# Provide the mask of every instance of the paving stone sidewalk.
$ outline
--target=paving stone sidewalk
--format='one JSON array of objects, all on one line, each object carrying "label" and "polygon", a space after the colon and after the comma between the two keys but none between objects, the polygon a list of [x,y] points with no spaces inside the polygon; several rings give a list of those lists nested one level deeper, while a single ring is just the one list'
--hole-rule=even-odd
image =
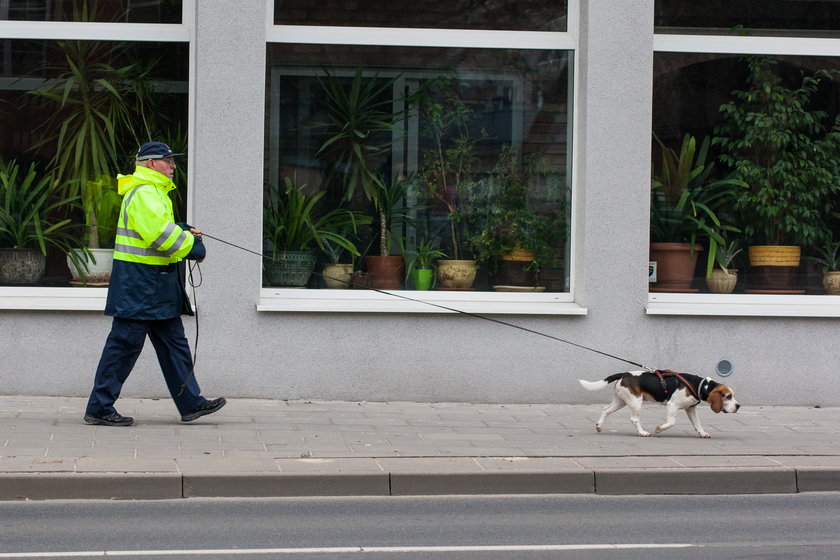
[{"label": "paving stone sidewalk", "polygon": [[[711,493],[757,493],[840,491],[840,408],[744,406],[737,415],[714,414],[703,406],[698,415],[712,439],[699,439],[683,414],[671,430],[650,438],[637,437],[626,410],[611,415],[602,434],[593,430],[602,405],[335,402],[232,399],[222,411],[189,424],[182,423],[170,399],[120,399],[119,412],[136,417],[133,427],[88,426],[83,421],[84,398],[0,396],[0,499],[118,498],[123,499],[176,498],[217,496],[409,495],[484,493],[585,493],[624,494]],[[645,406],[641,420],[650,430],[664,419],[663,407]]]}]

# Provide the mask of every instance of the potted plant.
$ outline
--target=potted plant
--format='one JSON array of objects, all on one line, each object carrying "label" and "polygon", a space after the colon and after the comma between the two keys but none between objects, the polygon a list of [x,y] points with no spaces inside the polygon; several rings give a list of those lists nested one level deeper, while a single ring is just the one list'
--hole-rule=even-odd
[{"label": "potted plant", "polygon": [[[351,280],[354,269],[354,262],[346,263],[341,262],[343,254],[347,252],[344,248],[325,239],[323,240],[324,252],[327,256],[327,262],[323,265],[322,276],[327,288],[332,289],[344,289],[349,288],[352,284]],[[345,230],[339,233],[346,236],[350,234],[350,230]]]},{"label": "potted plant", "polygon": [[447,255],[430,241],[419,239],[415,247],[409,250],[408,274],[412,279],[415,290],[430,290],[433,283],[435,273],[433,263],[435,260],[446,259]]},{"label": "potted plant", "polygon": [[399,112],[394,111],[393,87],[397,78],[365,77],[360,65],[349,84],[324,69],[325,77],[320,81],[327,98],[328,122],[314,124],[325,137],[316,155],[326,158],[329,166],[328,183],[337,186],[346,202],[352,201],[358,190],[372,204],[378,217],[379,229],[378,241],[379,255],[368,255],[365,260],[371,272],[372,288],[397,289],[402,287],[404,261],[402,255],[391,255],[392,244],[396,241],[395,231],[404,194],[404,182],[399,180],[389,184],[380,168],[386,163],[393,140],[393,134],[399,130],[395,122],[399,121]]},{"label": "potted plant", "polygon": [[67,264],[72,276],[71,285],[104,286],[109,284],[115,240],[122,199],[117,192],[115,177],[102,175],[98,181],[88,181],[82,191],[82,207],[86,216],[86,226],[87,248],[92,258],[84,260],[86,267],[78,267],[69,255]]},{"label": "potted plant", "polygon": [[[553,261],[565,237],[565,197],[560,193],[562,180],[556,172],[548,167],[539,154],[531,154],[521,163],[518,149],[504,145],[495,167],[486,178],[478,182],[472,195],[472,209],[468,218],[469,231],[468,244],[478,260],[489,261],[492,267],[499,270],[499,284],[506,286],[535,286],[542,266]],[[550,183],[548,189],[553,207],[550,211],[537,212],[531,199],[535,185],[546,182]]]},{"label": "potted plant", "polygon": [[468,126],[474,115],[460,97],[458,81],[449,75],[426,80],[415,95],[412,102],[420,116],[423,127],[421,131],[431,142],[431,148],[421,154],[421,168],[417,177],[420,191],[430,203],[439,205],[446,210],[449,223],[449,234],[451,246],[451,260],[441,260],[438,264],[438,281],[443,289],[470,289],[475,278],[476,260],[467,258],[464,252],[463,227],[469,192],[474,186],[474,169],[477,159],[475,155],[475,140],[470,137]]},{"label": "potted plant", "polygon": [[826,294],[833,295],[840,295],[840,242],[829,241],[816,249],[817,256],[805,257],[821,265],[823,273],[823,284]]},{"label": "potted plant", "polygon": [[711,142],[707,136],[698,147],[695,137],[687,134],[683,139],[679,153],[668,147],[654,134],[654,139],[660,148],[661,162],[659,170],[654,174],[651,185],[651,237],[650,260],[657,263],[657,281],[650,287],[651,291],[675,292],[698,291],[692,287],[698,252],[704,250],[699,242],[704,241],[707,245],[706,277],[711,276],[715,264],[718,247],[725,243],[723,233],[727,231],[738,232],[738,228],[722,222],[721,216],[733,199],[735,186],[740,183],[734,179],[713,179],[714,163],[707,163],[708,150]]},{"label": "potted plant", "polygon": [[[85,255],[84,243],[75,233],[73,224],[69,218],[54,218],[60,212],[71,212],[79,207],[78,197],[64,197],[60,195],[60,188],[50,175],[38,176],[36,166],[33,162],[23,175],[20,166],[14,159],[7,162],[0,159],[0,266],[0,284],[34,284],[44,273],[46,262],[47,247],[53,247],[73,258],[80,258],[71,249],[80,248]],[[84,262],[77,262],[77,266],[84,267]]]},{"label": "potted plant", "polygon": [[[390,185],[381,185],[377,197],[379,221],[379,232],[378,239],[380,255],[366,255],[365,260],[367,269],[372,275],[372,287],[383,289],[400,289],[403,285],[405,261],[403,256],[406,252],[404,230],[414,225],[415,221],[414,215],[421,206],[406,204],[407,189],[410,182],[401,176]],[[396,248],[400,254],[391,254],[391,248]]]},{"label": "potted plant", "polygon": [[825,111],[812,108],[811,103],[823,81],[833,79],[834,74],[824,71],[802,76],[800,86],[792,88],[787,86],[777,71],[778,62],[766,56],[746,56],[747,84],[746,89],[733,91],[731,100],[720,107],[722,122],[717,127],[714,142],[720,146],[721,160],[733,170],[740,183],[733,207],[750,245],[751,280],[756,290],[787,291],[794,290],[802,247],[815,246],[831,240],[831,232],[823,217],[840,191],[840,116],[831,122]]},{"label": "potted plant", "polygon": [[324,190],[310,196],[304,192],[306,185],[298,186],[286,176],[283,191],[270,184],[263,211],[265,248],[264,257],[264,268],[269,285],[291,287],[306,286],[315,264],[314,246],[324,250],[326,241],[338,246],[358,257],[359,253],[354,243],[342,233],[349,230],[355,232],[359,224],[370,223],[370,218],[360,213],[337,207],[321,215],[317,206],[324,195]]},{"label": "potted plant", "polygon": [[716,261],[718,265],[706,279],[707,286],[713,293],[733,293],[738,279],[738,269],[730,268],[736,256],[742,251],[737,240],[731,242],[722,244],[717,248]]}]

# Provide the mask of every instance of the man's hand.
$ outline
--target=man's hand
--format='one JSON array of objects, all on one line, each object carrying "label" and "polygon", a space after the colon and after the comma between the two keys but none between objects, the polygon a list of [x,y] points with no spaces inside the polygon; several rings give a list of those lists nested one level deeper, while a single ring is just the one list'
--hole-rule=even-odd
[{"label": "man's hand", "polygon": [[[198,238],[201,239],[202,233],[199,229],[192,227],[190,229],[190,233],[191,233]],[[203,258],[201,259],[196,260],[197,263],[201,263],[205,260]]]}]

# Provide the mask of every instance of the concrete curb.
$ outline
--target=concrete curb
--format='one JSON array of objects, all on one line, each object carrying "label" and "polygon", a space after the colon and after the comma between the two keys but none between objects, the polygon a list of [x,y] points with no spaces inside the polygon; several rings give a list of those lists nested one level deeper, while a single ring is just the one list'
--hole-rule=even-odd
[{"label": "concrete curb", "polygon": [[614,469],[544,472],[525,471],[469,473],[460,472],[302,473],[211,473],[133,472],[126,473],[74,472],[0,473],[0,500],[103,499],[173,499],[203,497],[272,497],[383,496],[494,494],[592,494],[615,495],[700,494],[747,494],[825,492],[840,492],[840,468],[807,467],[797,468],[777,468],[667,469],[657,468],[630,470]]}]

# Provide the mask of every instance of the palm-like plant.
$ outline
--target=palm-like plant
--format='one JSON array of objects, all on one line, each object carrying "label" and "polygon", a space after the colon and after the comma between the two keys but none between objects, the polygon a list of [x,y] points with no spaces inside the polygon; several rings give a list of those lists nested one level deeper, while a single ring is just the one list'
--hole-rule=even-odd
[{"label": "palm-like plant", "polygon": [[[64,40],[55,42],[61,58],[58,77],[48,81],[46,87],[27,92],[50,103],[55,109],[43,125],[43,137],[31,149],[36,150],[54,146],[55,154],[50,162],[54,169],[55,178],[65,196],[80,196],[84,210],[88,247],[99,248],[98,220],[106,214],[98,211],[104,191],[116,192],[116,173],[121,170],[118,154],[128,152],[129,144],[136,146],[142,143],[135,133],[139,123],[146,139],[151,139],[151,132],[145,119],[149,108],[154,106],[150,76],[158,61],[154,59],[146,62],[133,61],[115,67],[110,61],[124,59],[125,43],[110,44],[106,42]],[[98,21],[100,16],[90,12],[86,2],[74,5],[74,21]],[[115,226],[117,217],[111,213],[108,217],[113,223],[103,224],[107,228]],[[90,10],[99,10],[95,2]]]},{"label": "palm-like plant", "polygon": [[409,257],[407,272],[409,276],[415,268],[427,268],[431,267],[434,260],[443,259],[448,258],[447,254],[443,251],[436,247],[433,241],[421,239],[417,241],[416,246],[408,250]]},{"label": "palm-like plant", "polygon": [[61,197],[58,187],[50,175],[38,176],[36,165],[32,162],[25,173],[21,175],[21,167],[14,159],[6,163],[0,158],[0,247],[34,249],[46,255],[48,246],[52,246],[67,254],[78,268],[85,268],[84,258],[70,249],[81,248],[87,254],[82,241],[75,233],[73,224],[69,218],[61,219],[52,218],[60,211],[78,208],[79,200],[77,196]]},{"label": "palm-like plant", "polygon": [[714,163],[706,163],[710,141],[705,137],[698,150],[696,140],[692,135],[685,135],[679,154],[667,146],[654,134],[654,138],[661,148],[661,169],[653,178],[651,194],[651,240],[662,242],[688,242],[692,248],[697,241],[704,238],[708,241],[707,276],[713,271],[718,247],[725,244],[724,231],[740,232],[738,228],[721,222],[720,215],[734,199],[734,187],[741,185],[740,181],[730,179],[712,180]]},{"label": "palm-like plant", "polygon": [[382,196],[388,195],[389,189],[380,167],[393,142],[392,135],[398,128],[399,113],[394,111],[393,86],[398,77],[382,78],[377,75],[369,78],[363,77],[363,69],[359,65],[349,86],[342,80],[324,69],[325,77],[319,79],[327,98],[328,122],[314,124],[326,138],[315,155],[327,157],[331,168],[328,180],[333,184],[340,184],[345,200],[351,200],[359,189],[378,211],[380,226],[380,255],[385,256],[389,255],[387,210],[382,206],[392,201],[383,201]]},{"label": "palm-like plant", "polygon": [[325,190],[310,196],[304,192],[305,185],[299,186],[286,176],[282,193],[278,187],[270,186],[264,210],[264,235],[269,257],[274,260],[284,251],[310,251],[315,245],[322,250],[326,249],[324,241],[348,251],[355,256],[359,256],[358,250],[353,242],[344,234],[348,231],[357,232],[358,226],[371,223],[372,219],[362,213],[341,208],[337,208],[319,216],[317,205],[324,195]]}]

